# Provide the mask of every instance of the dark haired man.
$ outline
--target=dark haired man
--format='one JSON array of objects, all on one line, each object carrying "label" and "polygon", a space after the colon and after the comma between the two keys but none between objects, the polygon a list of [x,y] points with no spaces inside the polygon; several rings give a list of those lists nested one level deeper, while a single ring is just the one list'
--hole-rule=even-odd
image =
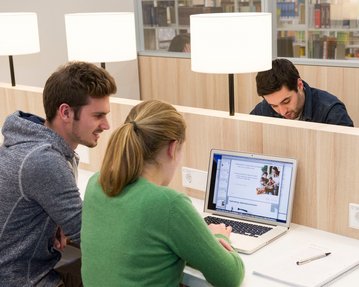
[{"label": "dark haired man", "polygon": [[353,123],[347,112],[345,105],[335,96],[325,91],[310,87],[306,82],[301,79],[298,71],[291,61],[284,59],[277,59],[272,61],[272,69],[267,71],[259,72],[256,77],[257,91],[258,95],[264,98],[251,112],[251,114],[264,116],[275,117],[298,120],[339,125],[348,126],[352,127]]},{"label": "dark haired man", "polygon": [[81,217],[82,203],[76,182],[77,167],[78,159],[74,150],[80,144],[90,147],[96,146],[100,133],[110,128],[106,116],[110,112],[109,96],[117,91],[114,79],[103,69],[89,63],[81,62],[72,62],[60,68],[49,77],[43,91],[43,101],[46,120],[31,114],[18,111],[7,117],[2,128],[4,139],[0,151],[0,285],[9,287],[16,286],[82,286],[80,273],[75,281],[66,273],[61,274],[53,269],[61,257],[60,251],[66,244],[66,239],[76,244],[80,244]]}]

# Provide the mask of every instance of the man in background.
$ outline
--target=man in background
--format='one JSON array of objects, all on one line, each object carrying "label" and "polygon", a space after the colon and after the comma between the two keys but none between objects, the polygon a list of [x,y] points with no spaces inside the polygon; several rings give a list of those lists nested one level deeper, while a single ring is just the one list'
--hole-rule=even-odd
[{"label": "man in background", "polygon": [[353,122],[347,112],[345,105],[335,96],[325,91],[310,87],[306,82],[301,79],[298,71],[294,65],[288,59],[277,59],[272,61],[272,69],[258,73],[256,77],[257,91],[258,95],[263,97],[263,101],[256,105],[250,114],[263,116],[276,117],[290,119],[330,124],[348,126],[353,127]]},{"label": "man in background", "polygon": [[82,204],[76,181],[78,158],[75,152],[76,147],[80,144],[90,147],[95,147],[101,132],[110,128],[106,116],[110,112],[109,96],[117,91],[114,79],[103,69],[84,62],[72,62],[60,68],[49,77],[43,91],[43,101],[46,119],[19,110],[7,117],[2,129],[4,141],[0,151],[0,285],[9,287],[16,286],[82,286],[80,270],[74,270],[74,275],[56,273],[54,267],[61,257],[61,251],[68,240],[76,244],[80,243],[81,216]]},{"label": "man in background", "polygon": [[171,41],[168,51],[173,52],[182,52],[189,53],[191,52],[190,39],[190,34],[184,33],[186,34],[180,34],[174,37]]}]

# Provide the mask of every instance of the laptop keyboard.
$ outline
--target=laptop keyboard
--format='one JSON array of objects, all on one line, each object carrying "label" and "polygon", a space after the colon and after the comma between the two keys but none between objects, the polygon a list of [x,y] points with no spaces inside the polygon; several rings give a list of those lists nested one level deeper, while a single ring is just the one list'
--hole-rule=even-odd
[{"label": "laptop keyboard", "polygon": [[224,223],[227,227],[228,225],[232,227],[232,232],[250,236],[257,237],[267,232],[273,228],[248,223],[237,221],[221,218],[210,216],[208,216],[204,218],[204,219],[207,224],[217,224]]}]

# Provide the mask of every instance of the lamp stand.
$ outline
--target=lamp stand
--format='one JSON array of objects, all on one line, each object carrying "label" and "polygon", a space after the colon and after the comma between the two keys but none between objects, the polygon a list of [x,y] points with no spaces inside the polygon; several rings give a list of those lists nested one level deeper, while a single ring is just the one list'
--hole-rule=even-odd
[{"label": "lamp stand", "polygon": [[229,93],[229,110],[230,116],[234,116],[235,112],[234,101],[234,74],[228,74]]},{"label": "lamp stand", "polygon": [[106,68],[105,62],[101,62],[101,66],[103,69],[107,69]]},{"label": "lamp stand", "polygon": [[12,86],[13,86],[17,85],[15,83],[15,76],[14,71],[13,58],[10,54],[9,56],[9,62],[10,70],[11,82]]}]

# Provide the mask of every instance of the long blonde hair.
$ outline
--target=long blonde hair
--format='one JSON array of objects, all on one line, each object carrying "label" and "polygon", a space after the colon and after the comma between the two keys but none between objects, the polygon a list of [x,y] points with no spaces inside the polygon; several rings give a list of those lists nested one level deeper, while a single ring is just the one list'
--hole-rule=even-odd
[{"label": "long blonde hair", "polygon": [[137,180],[142,173],[145,162],[156,163],[155,159],[160,149],[173,140],[183,143],[185,139],[186,124],[181,114],[170,104],[157,100],[149,100],[141,103],[132,108],[123,125],[115,130],[110,138],[100,172],[99,181],[104,192],[109,196],[115,196],[119,194],[125,186]]}]

